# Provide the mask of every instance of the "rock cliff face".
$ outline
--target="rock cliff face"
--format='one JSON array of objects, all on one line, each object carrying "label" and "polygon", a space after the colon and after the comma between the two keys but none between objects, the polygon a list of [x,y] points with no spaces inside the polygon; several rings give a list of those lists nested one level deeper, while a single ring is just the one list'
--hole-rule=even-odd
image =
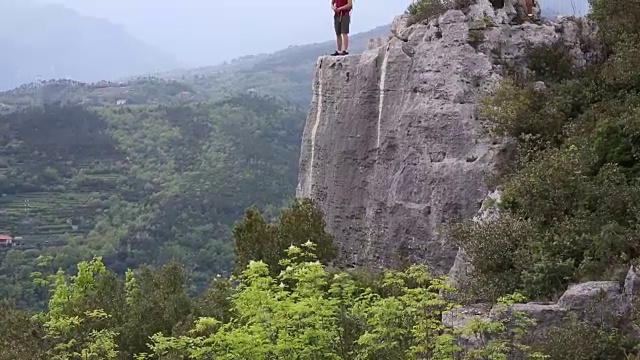
[{"label": "rock cliff face", "polygon": [[391,40],[371,40],[369,49],[361,55],[341,57],[323,57],[318,60],[312,102],[303,138],[297,196],[315,198],[324,212],[329,232],[335,236],[341,247],[341,265],[393,266],[403,261],[426,263],[438,273],[446,272],[452,267],[457,249],[443,237],[444,225],[461,218],[471,218],[478,210],[489,191],[484,177],[499,163],[505,145],[490,142],[476,114],[476,103],[482,94],[495,88],[502,78],[506,64],[518,64],[528,43],[537,44],[563,39],[573,50],[578,63],[585,63],[590,55],[581,51],[582,39],[588,29],[570,18],[554,23],[512,25],[513,14],[504,9],[496,11],[487,0],[482,0],[466,11],[452,10],[430,23],[407,26],[407,17],[398,17],[394,22]]}]

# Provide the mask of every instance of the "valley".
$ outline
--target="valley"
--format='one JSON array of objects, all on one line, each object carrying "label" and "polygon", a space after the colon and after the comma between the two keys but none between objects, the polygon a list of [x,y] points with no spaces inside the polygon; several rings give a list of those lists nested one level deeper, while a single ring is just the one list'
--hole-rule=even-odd
[{"label": "valley", "polygon": [[[231,228],[253,204],[273,218],[294,197],[301,139],[307,108],[311,100],[311,87],[317,55],[331,52],[333,41],[285,49],[275,53],[246,57],[218,66],[89,83],[67,80],[52,80],[26,84],[0,93],[0,232],[17,238],[12,247],[0,247],[0,298],[16,299],[23,306],[42,305],[43,296],[31,284],[30,275],[44,260],[48,269],[71,269],[79,262],[100,254],[108,267],[120,274],[144,264],[159,265],[171,259],[190,264],[190,285],[196,293],[203,290],[213,274],[228,274],[233,266],[233,244]],[[362,52],[371,37],[388,36],[389,26],[383,26],[353,37],[353,50]]]},{"label": "valley", "polygon": [[160,264],[169,259],[177,259],[198,265],[194,273],[195,288],[205,286],[200,282],[216,273],[228,273],[232,265],[232,245],[229,229],[242,215],[245,209],[254,204],[263,210],[270,207],[278,208],[291,199],[295,186],[299,144],[304,114],[277,101],[250,95],[241,95],[216,102],[168,105],[147,105],[84,107],[80,105],[47,105],[43,107],[29,107],[0,117],[2,159],[0,178],[0,233],[10,234],[17,238],[16,243],[0,255],[0,288],[5,298],[18,298],[28,304],[36,301],[28,291],[29,275],[43,256],[50,258],[52,267],[68,269],[80,260],[101,255],[109,267],[120,273],[143,264]]}]

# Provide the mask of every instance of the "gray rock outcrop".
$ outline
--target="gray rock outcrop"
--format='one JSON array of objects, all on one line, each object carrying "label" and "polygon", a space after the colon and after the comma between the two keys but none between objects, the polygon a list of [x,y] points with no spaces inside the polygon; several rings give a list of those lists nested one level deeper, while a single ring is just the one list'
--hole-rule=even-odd
[{"label": "gray rock outcrop", "polygon": [[[466,253],[463,248],[460,248],[457,253],[453,265],[449,271],[448,276],[449,284],[456,288],[464,286],[465,282],[472,280],[473,267],[468,258]],[[499,217],[499,205],[502,199],[502,192],[499,190],[495,190],[488,195],[484,200],[480,209],[471,221],[478,223],[483,223],[495,220]]]},{"label": "gray rock outcrop", "polygon": [[[633,309],[637,294],[637,271],[632,267],[629,271],[626,282],[622,288],[618,282],[606,281],[597,281],[578,284],[569,288],[556,303],[538,303],[516,304],[510,306],[478,304],[458,308],[443,314],[443,324],[453,329],[462,331],[467,324],[473,319],[482,319],[492,321],[499,321],[508,324],[510,316],[517,313],[535,321],[533,325],[527,329],[527,335],[532,339],[538,339],[545,335],[549,330],[571,319],[595,323],[600,323],[604,321],[611,321],[619,324],[620,319],[628,319]],[[462,336],[459,343],[466,349],[471,349],[480,345],[479,339],[472,336]],[[640,329],[631,329],[636,334],[640,334]]]},{"label": "gray rock outcrop", "polygon": [[324,212],[328,230],[337,240],[341,251],[339,262],[343,265],[393,266],[402,261],[426,263],[437,273],[446,273],[454,262],[458,249],[443,236],[444,226],[452,221],[472,218],[490,190],[485,183],[485,177],[499,161],[505,147],[488,139],[476,113],[476,104],[481,94],[492,91],[501,80],[506,63],[519,63],[528,43],[541,44],[561,39],[574,50],[577,63],[584,63],[588,56],[581,51],[581,32],[571,31],[576,20],[566,19],[553,23],[512,25],[506,10],[495,11],[487,0],[482,0],[467,11],[452,10],[426,24],[409,25],[405,16],[397,18],[393,26],[393,37],[378,47],[382,40],[371,41],[369,49],[362,54],[342,57],[323,57],[318,60],[313,99],[303,137],[297,197],[314,197]]}]

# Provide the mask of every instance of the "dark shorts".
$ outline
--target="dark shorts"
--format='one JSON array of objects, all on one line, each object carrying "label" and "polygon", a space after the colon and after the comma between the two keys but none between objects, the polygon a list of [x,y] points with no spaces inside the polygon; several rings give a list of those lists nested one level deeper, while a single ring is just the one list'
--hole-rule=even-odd
[{"label": "dark shorts", "polygon": [[336,34],[337,35],[345,34],[349,34],[350,19],[350,15],[343,15],[341,16],[334,16],[334,26]]}]

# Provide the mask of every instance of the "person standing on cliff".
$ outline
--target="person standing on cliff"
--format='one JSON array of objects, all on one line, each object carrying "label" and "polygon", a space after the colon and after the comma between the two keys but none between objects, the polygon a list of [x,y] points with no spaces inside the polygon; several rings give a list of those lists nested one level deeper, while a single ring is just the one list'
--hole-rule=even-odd
[{"label": "person standing on cliff", "polygon": [[349,41],[349,34],[350,18],[352,7],[352,0],[331,0],[331,6],[334,12],[334,26],[337,38],[337,51],[332,54],[333,56],[344,55],[348,55]]},{"label": "person standing on cliff", "polygon": [[526,11],[528,16],[531,17],[533,16],[534,8],[534,0],[525,0],[525,5]]}]

